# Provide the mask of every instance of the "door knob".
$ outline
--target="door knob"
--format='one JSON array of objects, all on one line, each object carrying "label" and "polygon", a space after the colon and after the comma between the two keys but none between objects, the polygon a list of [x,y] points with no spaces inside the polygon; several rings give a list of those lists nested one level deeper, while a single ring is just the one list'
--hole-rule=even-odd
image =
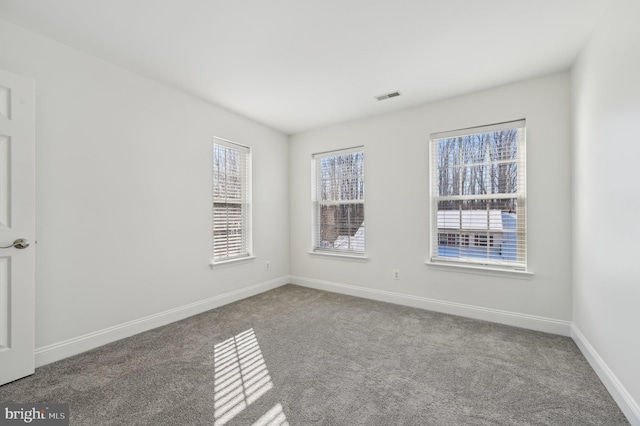
[{"label": "door knob", "polygon": [[4,247],[0,247],[1,248],[3,249],[10,248],[14,247],[18,249],[23,249],[28,248],[30,244],[28,240],[23,238],[19,238],[14,241],[11,245]]}]

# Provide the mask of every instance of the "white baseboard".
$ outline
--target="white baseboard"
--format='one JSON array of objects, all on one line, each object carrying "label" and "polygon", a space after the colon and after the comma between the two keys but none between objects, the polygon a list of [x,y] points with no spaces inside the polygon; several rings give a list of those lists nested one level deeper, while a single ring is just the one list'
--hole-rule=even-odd
[{"label": "white baseboard", "polygon": [[566,336],[570,336],[572,322],[524,314],[451,302],[411,295],[344,284],[296,276],[291,276],[291,283],[307,287],[370,299],[429,310],[508,325]]},{"label": "white baseboard", "polygon": [[285,285],[290,282],[290,276],[284,276],[279,278],[249,286],[244,288],[151,315],[135,320],[39,348],[35,349],[35,360],[36,368],[95,348],[121,339],[171,323],[251,296]]},{"label": "white baseboard", "polygon": [[571,327],[571,336],[587,360],[616,402],[629,421],[632,426],[640,426],[640,406],[633,398],[589,342],[574,323]]}]

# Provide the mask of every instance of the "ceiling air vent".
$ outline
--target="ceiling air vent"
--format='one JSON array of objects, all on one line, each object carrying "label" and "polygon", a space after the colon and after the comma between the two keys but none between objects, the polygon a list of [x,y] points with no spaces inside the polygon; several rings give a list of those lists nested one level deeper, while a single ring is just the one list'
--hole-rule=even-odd
[{"label": "ceiling air vent", "polygon": [[387,93],[387,94],[381,95],[374,97],[379,101],[380,101],[395,97],[400,96],[400,92],[396,91],[396,92]]}]

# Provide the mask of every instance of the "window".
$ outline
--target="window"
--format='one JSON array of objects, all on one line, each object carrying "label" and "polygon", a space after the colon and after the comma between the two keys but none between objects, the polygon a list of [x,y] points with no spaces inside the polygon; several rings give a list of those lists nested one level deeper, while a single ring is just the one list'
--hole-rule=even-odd
[{"label": "window", "polygon": [[479,247],[494,247],[494,235],[491,235],[481,234],[479,235],[474,235],[475,245]]},{"label": "window", "polygon": [[361,147],[350,149],[313,154],[314,174],[315,180],[313,193],[314,215],[314,252],[329,252],[358,255],[364,255],[365,247],[364,220],[364,152]]},{"label": "window", "polygon": [[430,142],[431,192],[431,262],[460,262],[522,270],[526,270],[526,221],[525,120],[511,122],[456,131],[432,134]]},{"label": "window", "polygon": [[218,262],[251,256],[250,222],[250,148],[215,137],[213,147],[213,262]]},{"label": "window", "polygon": [[438,234],[438,246],[449,246],[453,247],[464,246],[469,246],[469,235],[463,234],[456,234],[440,232]]}]

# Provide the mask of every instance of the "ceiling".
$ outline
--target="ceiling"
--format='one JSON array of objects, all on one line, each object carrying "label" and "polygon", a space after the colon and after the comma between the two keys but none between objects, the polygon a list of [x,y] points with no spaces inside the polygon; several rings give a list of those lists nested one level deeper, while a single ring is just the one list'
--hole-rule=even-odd
[{"label": "ceiling", "polygon": [[[88,53],[165,83],[289,134],[425,103],[569,68],[596,25],[609,0],[208,0],[0,0],[0,18],[25,27]],[[374,96],[400,90],[401,96],[378,102]]]}]

